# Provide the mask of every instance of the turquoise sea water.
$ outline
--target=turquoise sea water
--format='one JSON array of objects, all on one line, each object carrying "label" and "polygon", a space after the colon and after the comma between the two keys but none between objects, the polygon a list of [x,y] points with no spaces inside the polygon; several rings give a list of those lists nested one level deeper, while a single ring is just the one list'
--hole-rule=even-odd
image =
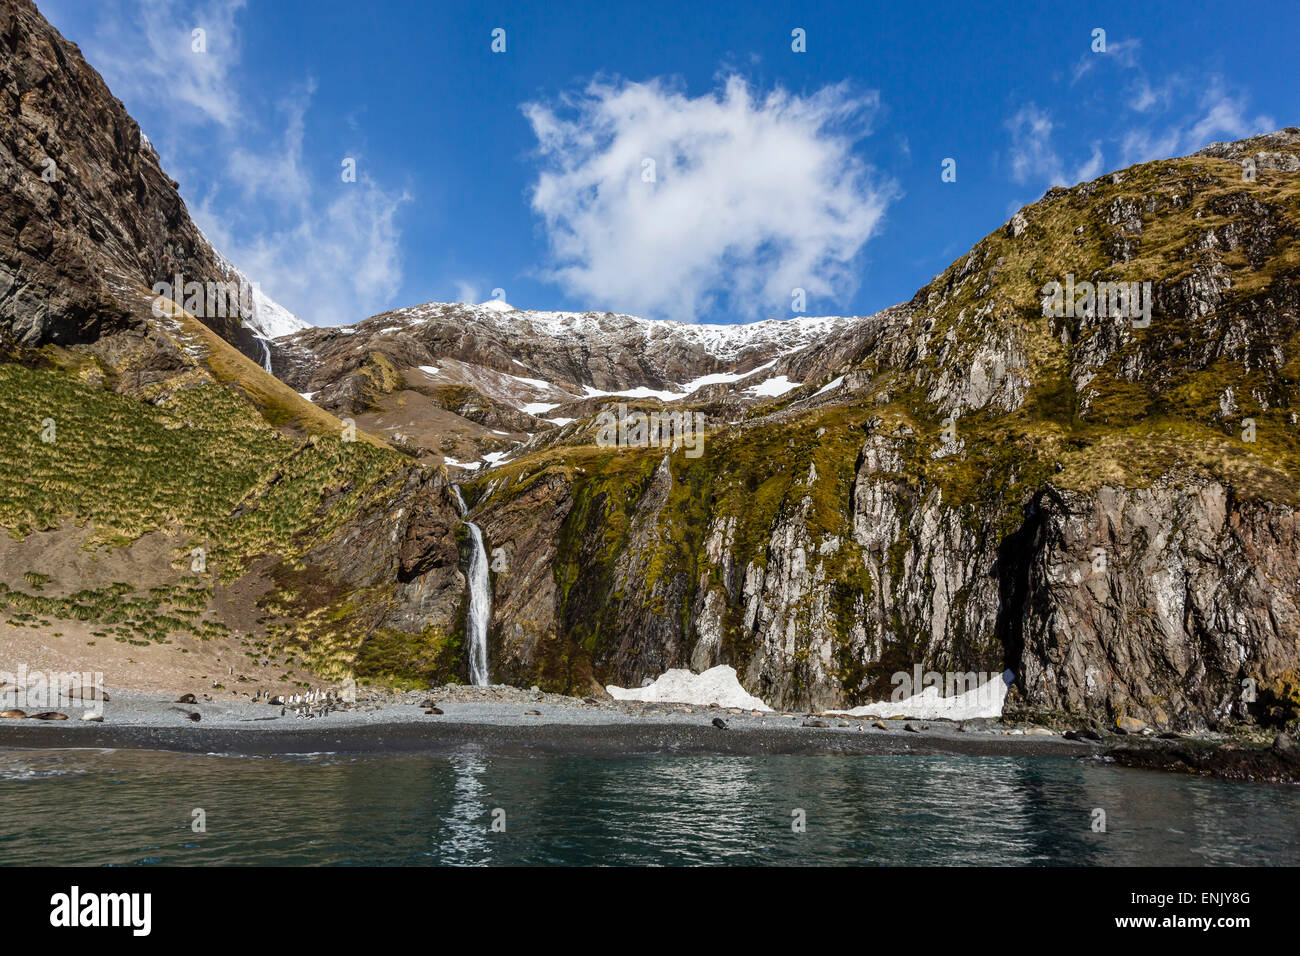
[{"label": "turquoise sea water", "polygon": [[[449,755],[319,755],[288,757],[202,756],[132,751],[0,751],[0,864],[68,865],[235,864],[329,865],[544,864],[775,864],[1300,865],[1300,788],[1232,783],[1055,758],[873,756],[865,757],[501,757],[468,749]],[[193,831],[194,810],[203,810],[207,832]],[[1106,832],[1094,832],[1095,810],[1105,811]]]}]

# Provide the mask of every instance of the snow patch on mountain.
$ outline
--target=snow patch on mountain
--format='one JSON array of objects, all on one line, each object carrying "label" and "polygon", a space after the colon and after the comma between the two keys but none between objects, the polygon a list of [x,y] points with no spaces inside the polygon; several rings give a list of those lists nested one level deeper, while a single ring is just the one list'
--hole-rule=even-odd
[{"label": "snow patch on mountain", "polygon": [[768,379],[758,384],[744,389],[749,393],[756,396],[773,397],[778,397],[792,390],[800,387],[802,383],[790,381],[785,375],[780,375]]},{"label": "snow patch on mountain", "polygon": [[230,280],[252,288],[253,316],[243,316],[243,324],[259,338],[272,339],[293,334],[312,326],[286,309],[261,290],[260,286],[248,278],[246,274],[221,254],[200,230],[200,234],[212,250],[216,262]]},{"label": "snow patch on mountain", "polygon": [[529,403],[522,406],[522,410],[527,414],[535,416],[548,412],[558,407],[561,403]]},{"label": "snow patch on mountain", "polygon": [[274,339],[289,335],[310,327],[308,323],[298,317],[266,295],[258,286],[253,285],[253,302],[254,314],[251,319],[245,317],[245,325],[265,339]]},{"label": "snow patch on mountain", "polygon": [[856,321],[852,318],[828,316],[798,316],[788,319],[769,319],[746,324],[699,324],[668,320],[656,320],[609,312],[557,312],[520,310],[499,299],[478,304],[429,302],[397,311],[408,324],[427,321],[437,315],[461,313],[467,320],[478,321],[502,330],[512,330],[524,325],[540,336],[564,339],[599,338],[606,335],[632,333],[640,337],[645,344],[678,342],[696,345],[720,361],[739,360],[745,352],[761,348],[783,354],[793,352],[824,339],[833,328]]},{"label": "snow patch on mountain", "polygon": [[816,397],[831,391],[839,387],[844,382],[844,376],[841,375],[825,385],[816,392],[813,397]]}]

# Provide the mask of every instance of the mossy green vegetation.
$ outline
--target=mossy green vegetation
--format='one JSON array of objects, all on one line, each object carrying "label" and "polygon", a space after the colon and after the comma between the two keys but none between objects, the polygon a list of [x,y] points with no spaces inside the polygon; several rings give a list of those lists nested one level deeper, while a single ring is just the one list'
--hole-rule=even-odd
[{"label": "mossy green vegetation", "polygon": [[90,622],[99,626],[93,635],[138,645],[170,643],[174,635],[183,634],[204,640],[229,636],[229,628],[205,612],[211,596],[211,590],[196,578],[186,578],[177,584],[151,588],[141,594],[131,583],[119,582],[101,588],[85,589],[60,597],[37,595],[14,590],[0,582],[0,611],[6,612],[14,626],[50,626],[51,619]]},{"label": "mossy green vegetation", "polygon": [[[3,606],[19,624],[70,618],[99,624],[102,636],[155,643],[179,632],[202,638],[227,635],[226,627],[200,610],[209,604],[215,584],[236,582],[255,561],[270,555],[312,577],[305,563],[308,552],[344,529],[365,509],[382,509],[411,466],[399,454],[377,444],[321,434],[293,439],[269,423],[264,413],[233,388],[189,375],[147,403],[106,389],[91,376],[72,374],[68,368],[0,363],[0,524],[18,539],[73,519],[91,529],[84,546],[93,549],[121,547],[152,531],[165,530],[179,541],[172,564],[180,575],[190,570],[194,549],[201,548],[205,565],[200,584],[178,585],[178,590],[137,595],[124,584],[58,598],[41,595],[49,576],[32,572],[24,576],[33,593],[4,590]],[[384,632],[367,652],[368,628],[335,627],[318,637],[311,630],[317,618],[356,623],[367,595],[313,593],[312,616],[287,588],[263,597],[266,618],[290,615],[268,632],[303,658],[331,665],[336,676],[346,676],[355,661],[370,675],[412,678],[437,671],[449,641],[439,634]]]}]

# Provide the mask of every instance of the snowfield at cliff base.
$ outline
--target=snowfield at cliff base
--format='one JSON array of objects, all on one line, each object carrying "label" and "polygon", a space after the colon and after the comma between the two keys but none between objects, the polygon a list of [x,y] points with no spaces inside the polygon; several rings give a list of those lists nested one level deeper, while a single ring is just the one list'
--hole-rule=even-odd
[{"label": "snowfield at cliff base", "polygon": [[870,703],[848,710],[833,710],[828,713],[852,716],[903,717],[923,720],[948,719],[956,721],[981,718],[997,718],[1001,716],[1008,686],[1002,679],[994,679],[967,693],[950,696],[942,696],[939,688],[933,686],[927,687],[920,693],[899,701],[885,701]]},{"label": "snowfield at cliff base", "polygon": [[[666,702],[705,706],[735,707],[770,712],[771,708],[761,700],[745,691],[732,667],[720,665],[697,674],[685,669],[670,669],[653,682],[635,690],[611,685],[605,688],[614,699],[650,702]],[[859,717],[866,716],[961,720],[1001,717],[1008,686],[1001,680],[991,680],[980,687],[963,694],[946,697],[935,687],[927,687],[919,694],[897,701],[882,701],[865,704],[849,710],[833,710],[828,713]]]},{"label": "snowfield at cliff base", "polygon": [[653,702],[671,702],[707,706],[713,704],[724,707],[734,707],[764,711],[772,711],[762,700],[748,694],[740,684],[733,667],[720,664],[697,675],[686,669],[670,669],[652,683],[638,689],[629,689],[610,685],[605,688],[614,699]]}]

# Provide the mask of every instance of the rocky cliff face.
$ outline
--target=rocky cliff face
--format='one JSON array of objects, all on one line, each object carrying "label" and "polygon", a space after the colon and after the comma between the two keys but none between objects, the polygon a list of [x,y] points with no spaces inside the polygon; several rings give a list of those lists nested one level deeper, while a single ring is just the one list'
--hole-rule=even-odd
[{"label": "rocky cliff face", "polygon": [[[555,631],[529,644],[535,675],[558,657],[570,662],[563,674],[633,686],[670,668],[733,664],[747,689],[777,706],[820,708],[888,698],[897,671],[1015,673],[1010,706],[1050,719],[1140,718],[1160,727],[1197,728],[1296,720],[1300,630],[1295,539],[1297,264],[1298,132],[1288,131],[1056,190],[998,230],[903,306],[843,325],[841,332],[782,356],[778,367],[815,384],[732,413],[730,426],[716,423],[701,461],[659,449],[594,450],[580,425],[565,426],[563,440],[476,479],[478,512],[494,545],[514,546],[523,514],[562,513],[559,530],[530,545],[530,574],[498,573],[495,586],[512,594],[494,613],[494,629],[515,673],[530,673],[507,643],[517,607],[526,606],[534,632]],[[1043,315],[1043,286],[1069,280],[1151,283],[1151,316]],[[1241,157],[1256,157],[1257,180],[1242,180]]]},{"label": "rocky cliff face", "polygon": [[1220,483],[1190,476],[1171,476],[1141,490],[1103,488],[1090,495],[1047,487],[1034,504],[1023,603],[1019,606],[1021,685],[1025,701],[1037,709],[1082,715],[1095,713],[1139,715],[1159,726],[1217,726],[1244,719],[1279,719],[1293,706],[1300,656],[1296,582],[1300,580],[1300,543],[1295,512],[1287,507],[1243,501]]}]

